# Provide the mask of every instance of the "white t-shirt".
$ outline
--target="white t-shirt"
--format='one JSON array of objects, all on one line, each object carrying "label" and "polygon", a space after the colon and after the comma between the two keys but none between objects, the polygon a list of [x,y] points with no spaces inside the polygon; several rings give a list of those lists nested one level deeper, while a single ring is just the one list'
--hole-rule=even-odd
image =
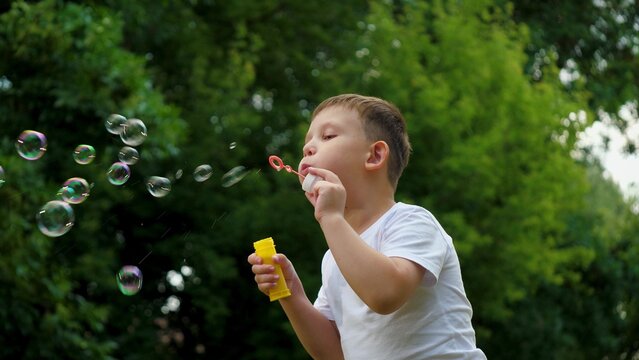
[{"label": "white t-shirt", "polygon": [[471,323],[472,309],[464,290],[458,258],[451,239],[431,213],[419,206],[397,203],[359,236],[370,246],[388,257],[400,257],[411,260],[426,269],[423,281],[414,294],[399,310],[387,315],[381,315],[372,311],[355,293],[345,280],[330,251],[326,252],[322,262],[322,284],[314,306],[329,319],[335,321],[340,333],[343,352],[346,359],[376,360],[425,359],[486,359],[484,353],[476,347],[474,330]]}]

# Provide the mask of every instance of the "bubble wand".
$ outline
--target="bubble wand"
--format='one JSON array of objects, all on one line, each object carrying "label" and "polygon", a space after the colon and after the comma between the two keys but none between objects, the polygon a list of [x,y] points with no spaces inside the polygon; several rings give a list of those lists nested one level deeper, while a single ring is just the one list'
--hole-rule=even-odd
[{"label": "bubble wand", "polygon": [[311,192],[314,185],[320,178],[316,176],[311,174],[307,174],[307,176],[302,175],[296,171],[289,165],[285,165],[282,159],[275,155],[271,155],[268,159],[269,163],[274,169],[278,171],[285,170],[290,173],[292,173],[302,178],[303,179],[302,188],[305,192]]}]

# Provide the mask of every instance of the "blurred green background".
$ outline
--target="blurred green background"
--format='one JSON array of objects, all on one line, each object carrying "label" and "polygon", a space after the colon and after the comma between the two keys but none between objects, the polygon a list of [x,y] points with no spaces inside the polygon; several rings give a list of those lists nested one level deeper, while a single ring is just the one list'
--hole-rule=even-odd
[{"label": "blurred green background", "polygon": [[[473,305],[478,344],[491,359],[636,359],[639,355],[639,233],[638,198],[625,194],[610,180],[591,148],[579,146],[578,138],[588,126],[606,117],[623,133],[632,124],[618,113],[622,105],[636,113],[639,94],[639,19],[635,1],[390,0],[386,1],[246,0],[46,1],[3,1],[0,6],[0,161],[6,180],[0,188],[0,358],[15,359],[308,359],[279,306],[257,291],[246,259],[254,241],[270,236],[293,261],[312,300],[318,290],[320,262],[327,246],[295,176],[270,169],[266,157],[275,153],[296,167],[311,111],[323,98],[350,91],[392,100],[404,112],[415,153],[400,183],[397,200],[428,207],[453,237],[459,254],[467,293]],[[74,206],[75,226],[63,237],[47,237],[37,229],[35,215],[67,178],[81,175],[94,185],[87,201]],[[104,122],[111,113],[143,119],[149,138],[138,148],[141,158],[125,186],[113,186],[105,174],[123,143],[105,130]],[[16,137],[27,128],[46,134],[49,148],[43,158],[29,162],[16,155]],[[114,276],[123,265],[138,265],[144,274],[142,290],[132,297],[119,292]],[[173,179],[170,195],[156,199],[145,190],[145,179],[153,174]],[[89,165],[75,164],[71,154],[78,143],[94,145],[98,157]],[[232,187],[222,187],[221,176],[235,166],[244,166],[250,173]],[[194,181],[192,171],[201,163],[213,166],[213,176],[206,182]],[[628,137],[625,150],[634,154],[639,139]]]}]

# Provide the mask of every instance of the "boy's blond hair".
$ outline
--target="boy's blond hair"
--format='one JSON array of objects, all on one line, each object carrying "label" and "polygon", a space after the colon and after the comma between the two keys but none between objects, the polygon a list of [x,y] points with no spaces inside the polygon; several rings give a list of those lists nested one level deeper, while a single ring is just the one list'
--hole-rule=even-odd
[{"label": "boy's blond hair", "polygon": [[388,178],[393,187],[396,188],[399,179],[408,162],[411,151],[411,147],[406,129],[405,121],[401,113],[397,107],[391,103],[379,98],[354,94],[343,94],[328,98],[317,106],[312,115],[312,119],[323,110],[332,106],[341,106],[347,109],[351,109],[355,110],[359,113],[367,140],[372,141],[377,141],[381,140],[387,143],[390,149],[390,156],[388,166]]}]

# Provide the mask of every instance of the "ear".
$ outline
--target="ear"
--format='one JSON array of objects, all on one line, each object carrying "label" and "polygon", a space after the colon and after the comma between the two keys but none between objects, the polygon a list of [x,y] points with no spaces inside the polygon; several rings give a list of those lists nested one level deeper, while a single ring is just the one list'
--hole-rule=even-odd
[{"label": "ear", "polygon": [[387,163],[390,153],[388,144],[384,141],[379,141],[373,142],[370,146],[367,159],[366,160],[365,166],[367,170],[376,170],[381,168]]}]

